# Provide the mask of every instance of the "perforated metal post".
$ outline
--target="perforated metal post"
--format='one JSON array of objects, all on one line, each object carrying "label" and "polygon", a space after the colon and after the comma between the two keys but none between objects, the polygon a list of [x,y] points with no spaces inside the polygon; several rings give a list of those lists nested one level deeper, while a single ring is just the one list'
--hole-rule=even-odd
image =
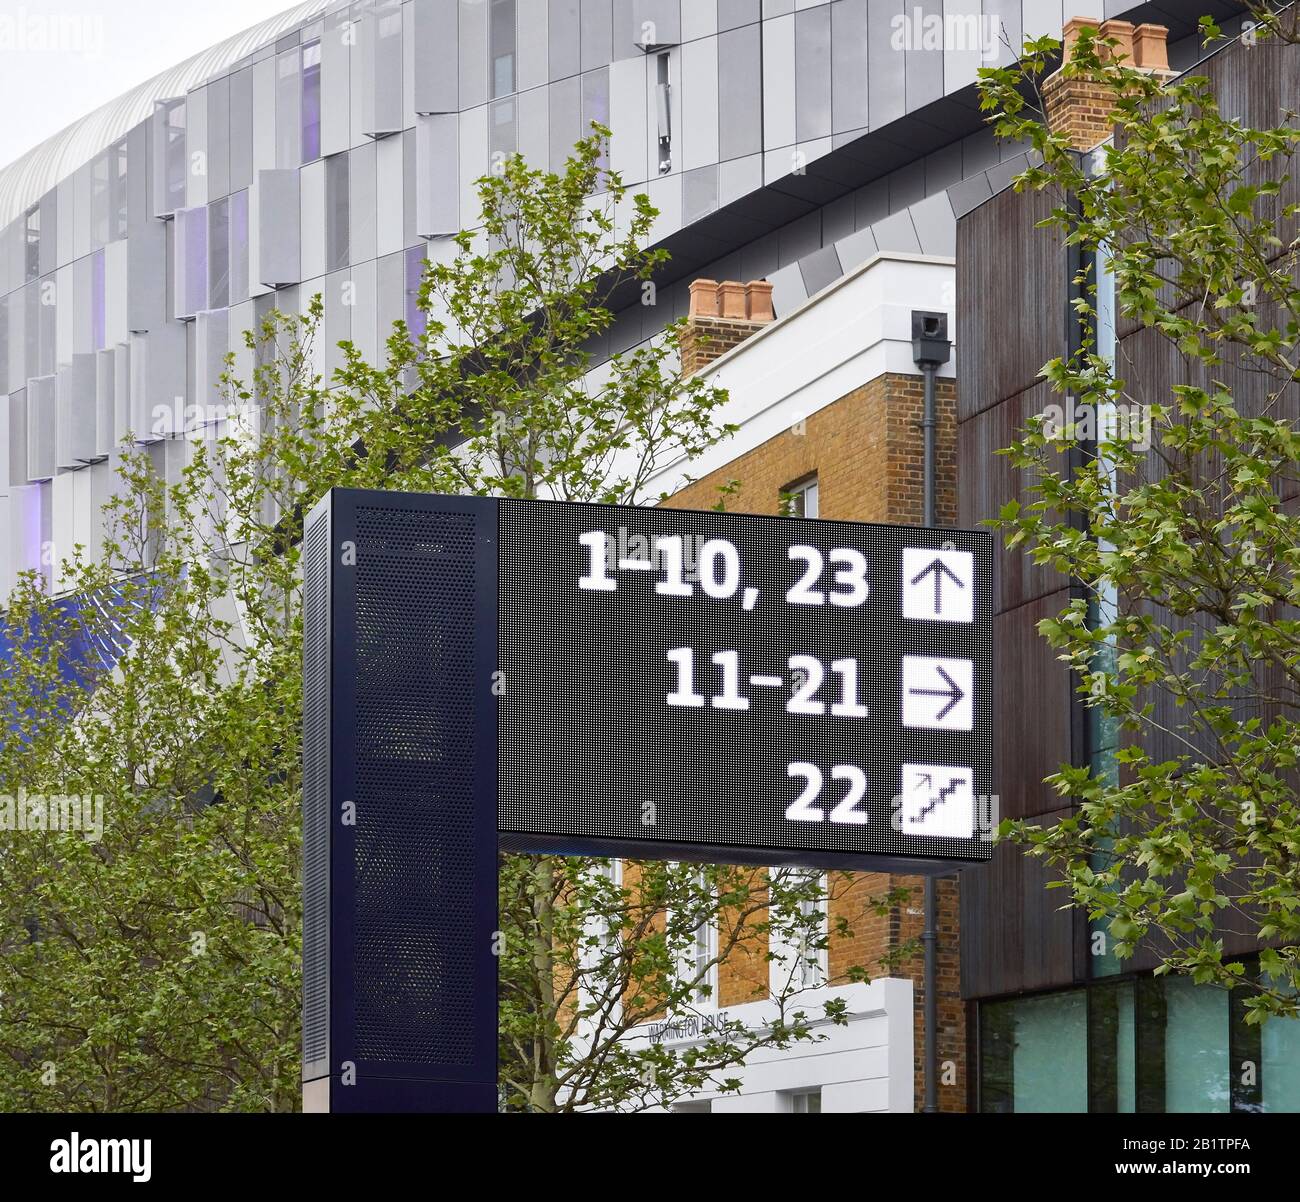
[{"label": "perforated metal post", "polygon": [[477,499],[404,498],[401,494],[334,491],[310,516],[305,533],[304,866],[304,1107],[332,1111],[492,1111],[496,1109],[496,919],[497,745],[493,676],[497,659],[495,507]]}]

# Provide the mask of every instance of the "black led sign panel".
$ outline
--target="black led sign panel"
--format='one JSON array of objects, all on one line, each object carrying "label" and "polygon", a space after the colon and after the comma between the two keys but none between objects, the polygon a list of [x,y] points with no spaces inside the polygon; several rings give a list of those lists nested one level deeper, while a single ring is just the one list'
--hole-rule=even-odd
[{"label": "black led sign panel", "polygon": [[887,858],[986,859],[990,844],[980,836],[992,789],[991,545],[987,534],[667,509],[502,501],[499,505],[500,829],[504,834],[570,836],[636,844],[701,845],[779,860]]}]

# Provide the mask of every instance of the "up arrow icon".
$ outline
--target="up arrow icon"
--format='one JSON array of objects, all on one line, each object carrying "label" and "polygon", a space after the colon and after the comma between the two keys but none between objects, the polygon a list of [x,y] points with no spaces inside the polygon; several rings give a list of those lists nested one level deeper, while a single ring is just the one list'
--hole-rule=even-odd
[{"label": "up arrow icon", "polygon": [[972,553],[961,551],[939,551],[922,548],[904,548],[902,555],[902,617],[913,620],[969,623],[973,621],[973,593],[974,559]]}]

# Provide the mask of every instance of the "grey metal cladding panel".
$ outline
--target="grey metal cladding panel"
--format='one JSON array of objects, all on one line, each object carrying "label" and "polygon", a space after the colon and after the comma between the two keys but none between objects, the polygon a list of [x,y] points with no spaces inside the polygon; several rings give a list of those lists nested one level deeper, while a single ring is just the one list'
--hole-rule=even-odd
[{"label": "grey metal cladding panel", "polygon": [[905,6],[912,0],[868,0],[868,111],[870,128],[877,129],[903,116],[906,110],[906,52],[893,46],[894,20],[903,18]]},{"label": "grey metal cladding panel", "polygon": [[925,156],[925,190],[927,195],[932,195],[957,183],[963,178],[962,167],[962,144],[958,141]]},{"label": "grey metal cladding panel", "polygon": [[116,355],[113,347],[95,353],[95,449],[98,457],[104,457],[110,454],[117,444],[115,388],[116,378]]},{"label": "grey metal cladding panel", "polygon": [[761,0],[718,0],[718,28],[720,32],[755,23],[761,19]]},{"label": "grey metal cladding panel", "polygon": [[246,68],[232,74],[229,78],[229,192],[245,189],[251,184],[253,168],[253,70]]},{"label": "grey metal cladding panel", "polygon": [[383,366],[387,359],[386,342],[393,333],[393,324],[405,317],[405,252],[398,252],[379,258],[376,267],[376,319],[380,361],[379,366]]},{"label": "grey metal cladding panel", "polygon": [[57,407],[56,376],[48,375],[29,379],[27,385],[27,429],[28,441],[27,468],[29,480],[51,479],[57,471],[56,454]]},{"label": "grey metal cladding panel", "polygon": [[824,5],[795,12],[796,139],[801,142],[829,136],[831,132],[831,24],[829,6]]},{"label": "grey metal cladding panel", "polygon": [[463,111],[485,103],[489,97],[489,8],[485,0],[459,0],[459,92],[458,109]]},{"label": "grey metal cladding panel", "polygon": [[516,30],[516,87],[521,93],[543,85],[549,81],[548,63],[549,53],[547,32],[548,20],[548,0],[516,0],[517,25]]},{"label": "grey metal cladding panel", "polygon": [[[416,230],[417,222],[418,163],[416,150],[417,132],[413,127],[402,132],[403,245],[413,245],[420,237]],[[321,271],[312,273],[313,276],[322,274],[326,268],[322,260]]]},{"label": "grey metal cladding panel", "polygon": [[919,159],[901,167],[890,173],[887,177],[890,213],[898,212],[925,197],[925,173],[924,160]]},{"label": "grey metal cladding panel", "polygon": [[460,230],[458,175],[458,117],[454,114],[438,114],[419,117],[416,131],[416,234],[423,237],[451,234]]},{"label": "grey metal cladding panel", "polygon": [[921,252],[928,255],[945,256],[955,256],[956,250],[955,217],[946,193],[940,192],[911,206],[910,212],[920,245]]},{"label": "grey metal cladding panel", "polygon": [[96,423],[97,403],[95,357],[91,354],[78,354],[56,374],[56,448],[59,468],[75,468],[96,458]]},{"label": "grey metal cladding panel", "polygon": [[779,317],[787,315],[802,304],[807,298],[807,291],[798,263],[792,263],[777,271],[769,273],[768,280],[773,286],[773,301],[775,313]]},{"label": "grey metal cladding panel", "polygon": [[801,260],[799,266],[804,280],[805,288],[809,296],[814,295],[844,274],[835,246],[826,246]]},{"label": "grey metal cladding panel", "polygon": [[453,113],[459,110],[459,67],[458,0],[414,0],[412,9],[415,64],[415,107],[418,113]]},{"label": "grey metal cladding panel", "polygon": [[230,131],[230,85],[228,77],[213,81],[207,88],[208,112],[208,202],[227,196],[230,190],[230,164],[231,160]]},{"label": "grey metal cladding panel", "polygon": [[550,130],[550,170],[560,170],[572,151],[574,145],[582,135],[582,100],[581,79],[575,76],[552,84],[549,90]]},{"label": "grey metal cladding panel", "polygon": [[992,193],[987,177],[983,172],[970,178],[963,180],[949,188],[947,193],[955,215],[960,218],[991,197]]},{"label": "grey metal cladding panel", "polygon": [[[938,46],[931,46],[928,38],[919,46],[914,33],[906,52],[906,111],[913,112],[944,96],[944,51],[942,37]],[[943,20],[943,0],[910,0],[908,14],[914,30],[919,22],[924,29],[924,23]]]},{"label": "grey metal cladding panel", "polygon": [[[549,113],[544,90],[539,88],[519,96],[517,141],[519,152],[532,167],[546,168],[549,161]],[[627,179],[638,178],[644,175],[644,165],[641,170]]]},{"label": "grey metal cladding panel", "polygon": [[683,173],[682,179],[683,185],[682,220],[684,225],[693,222],[714,211],[718,206],[718,166],[714,164]]},{"label": "grey metal cladding panel", "polygon": [[221,376],[225,369],[225,358],[230,348],[229,309],[199,312],[195,323],[194,338],[193,377],[190,395],[191,402],[199,408],[200,421],[205,424],[213,420],[223,401],[223,388]]},{"label": "grey metal cladding panel", "polygon": [[849,271],[878,253],[878,246],[871,228],[856,231],[837,242],[836,247],[841,264],[845,271]]},{"label": "grey metal cladding panel", "polygon": [[28,469],[28,446],[26,389],[22,388],[9,393],[8,418],[8,477],[11,485],[26,484],[31,478]]},{"label": "grey metal cladding panel", "polygon": [[873,225],[872,230],[881,252],[921,253],[921,246],[909,211],[905,209],[881,220]]},{"label": "grey metal cladding panel", "polygon": [[371,43],[374,56],[373,81],[373,106],[372,129],[365,132],[379,134],[395,133],[403,129],[405,122],[404,100],[403,15],[401,5],[394,0],[377,7],[375,35]]},{"label": "grey metal cladding panel", "polygon": [[785,225],[778,232],[779,260],[782,268],[794,265],[800,260],[821,247],[821,214],[817,211],[813,211]]},{"label": "grey metal cladding panel", "polygon": [[131,350],[129,344],[113,347],[113,358],[114,380],[113,389],[114,403],[113,436],[114,445],[122,445],[132,429],[132,404]]},{"label": "grey metal cladding panel", "polygon": [[581,0],[580,15],[580,48],[581,68],[584,72],[607,65],[611,60],[612,32],[612,11],[611,0]]},{"label": "grey metal cladding panel", "polygon": [[350,262],[354,264],[374,258],[376,251],[377,183],[376,160],[376,143],[367,142],[349,151],[349,244]]},{"label": "grey metal cladding panel", "polygon": [[179,430],[177,419],[182,416],[188,384],[188,338],[186,325],[178,322],[168,322],[142,335],[133,335],[130,346],[131,400],[131,425],[137,441],[153,440]]},{"label": "grey metal cladding panel", "polygon": [[642,47],[648,38],[651,45],[679,45],[681,41],[681,0],[628,0],[622,13],[618,8],[614,29],[614,54],[616,58],[624,58],[632,48]]},{"label": "grey metal cladding panel", "polygon": [[[46,275],[54,271],[59,263],[59,218],[58,190],[50,190],[39,202],[41,229],[41,237],[39,247],[39,274]],[[70,260],[71,253],[63,256]]]},{"label": "grey metal cladding panel", "polygon": [[299,172],[292,169],[259,172],[253,200],[256,211],[254,218],[258,247],[256,280],[266,287],[299,283],[300,261],[300,217]]},{"label": "grey metal cladding panel", "polygon": [[719,149],[719,159],[728,160],[762,152],[762,51],[760,26],[753,24],[718,35]]},{"label": "grey metal cladding panel", "polygon": [[549,56],[549,72],[551,80],[560,80],[579,74],[581,66],[580,0],[550,0],[548,28]]},{"label": "grey metal cladding panel", "polygon": [[762,15],[764,19],[791,14],[795,8],[795,0],[762,0]]},{"label": "grey metal cladding panel", "polygon": [[[1064,16],[1062,0],[1022,0],[1023,31],[1026,39],[1048,35],[1059,37],[1062,29]],[[1085,15],[1082,10],[1086,6],[1079,5],[1081,15]]]},{"label": "grey metal cladding panel", "polygon": [[[321,35],[320,90],[320,148],[322,157],[345,152],[351,146],[351,113],[352,71],[349,15],[345,11],[331,16]],[[417,75],[417,88],[421,78]]]},{"label": "grey metal cladding panel", "polygon": [[866,128],[868,121],[868,107],[867,0],[837,0],[830,5],[831,29],[832,129],[835,133]]}]

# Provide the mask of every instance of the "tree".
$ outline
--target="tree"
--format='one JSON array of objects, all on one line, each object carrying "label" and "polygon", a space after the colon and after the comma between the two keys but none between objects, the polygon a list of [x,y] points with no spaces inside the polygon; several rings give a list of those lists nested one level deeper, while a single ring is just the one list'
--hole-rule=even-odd
[{"label": "tree", "polygon": [[[330,485],[635,503],[664,457],[693,457],[727,432],[715,419],[724,394],[676,369],[668,336],[611,359],[601,383],[592,383],[590,344],[611,329],[613,294],[630,287],[650,303],[663,252],[645,250],[655,212],[601,164],[606,131],[596,128],[559,175],[531,170],[517,157],[480,183],[483,227],[457,237],[450,261],[430,264],[419,296],[424,330],[397,323],[378,366],[344,343],[344,366],[323,382],[313,350],[321,298],[302,315],[272,314],[246,345],[259,364],[248,381],[226,370],[221,418],[189,431],[185,471],[164,483],[147,448],[123,447],[118,494],[106,509],[103,551],[76,550],[58,569],[58,601],[37,574],[23,577],[2,620],[11,655],[0,693],[9,728],[0,752],[0,792],[13,798],[0,843],[0,1109],[292,1109],[297,1105],[300,974],[301,537],[304,514]],[[794,967],[830,937],[815,909],[824,885],[805,874],[658,864],[633,867],[625,884],[612,881],[606,860],[506,856],[502,862],[502,1063],[510,1104],[535,1110],[662,1105],[739,1063],[753,1047],[816,1037],[812,1020],[793,1005],[806,983]],[[793,969],[777,987],[772,1021],[756,1032],[726,1024],[688,1054],[623,1039],[631,1025],[697,1004],[716,963],[749,955],[764,997],[772,964]],[[694,954],[705,918],[717,924],[716,944]]]},{"label": "tree", "polygon": [[[1248,1021],[1296,1013],[1300,968],[1300,809],[1297,805],[1300,679],[1300,529],[1295,510],[1298,339],[1300,332],[1295,190],[1290,168],[1299,137],[1294,113],[1278,112],[1276,124],[1254,129],[1222,112],[1208,78],[1191,74],[1166,84],[1115,59],[1114,42],[1085,30],[1063,71],[1104,88],[1117,132],[1094,168],[1045,124],[1033,103],[1037,82],[1059,48],[1050,38],[1030,44],[1017,67],[982,72],[982,101],[1001,136],[1029,140],[1038,157],[1015,186],[1051,192],[1057,202],[1046,225],[1081,254],[1079,318],[1086,335],[1078,355],[1046,364],[1042,374],[1066,402],[1033,423],[1006,452],[1032,483],[1029,503],[1007,502],[996,525],[1038,563],[1068,574],[1082,594],[1039,629],[1074,674],[1084,703],[1116,749],[1111,760],[1060,769],[1048,781],[1078,809],[1050,830],[1009,822],[1002,829],[1058,871],[1074,903],[1105,924],[1121,959],[1143,944],[1160,954],[1159,972],[1187,972],[1195,982],[1245,989]],[[1165,340],[1175,365],[1164,391],[1098,347],[1097,263],[1114,279],[1115,310]],[[1270,18],[1254,29],[1242,54],[1282,54],[1295,72],[1294,27]],[[1225,931],[1241,931],[1266,945],[1255,974],[1223,951]]]}]

